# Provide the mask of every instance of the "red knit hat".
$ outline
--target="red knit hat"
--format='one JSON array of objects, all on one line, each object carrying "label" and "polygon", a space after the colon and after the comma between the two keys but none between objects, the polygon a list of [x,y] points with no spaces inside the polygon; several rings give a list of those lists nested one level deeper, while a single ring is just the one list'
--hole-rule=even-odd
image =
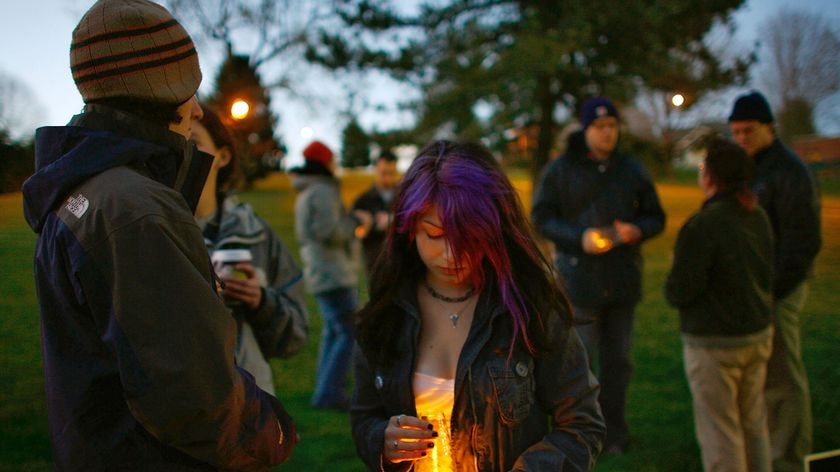
[{"label": "red knit hat", "polygon": [[306,160],[317,162],[326,166],[332,161],[333,153],[326,145],[321,142],[316,140],[309,144],[303,151],[303,155]]}]

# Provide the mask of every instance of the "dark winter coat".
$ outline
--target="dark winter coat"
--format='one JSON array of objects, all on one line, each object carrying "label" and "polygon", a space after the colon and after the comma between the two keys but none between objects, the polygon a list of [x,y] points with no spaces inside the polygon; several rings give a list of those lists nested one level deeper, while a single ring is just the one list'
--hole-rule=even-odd
[{"label": "dark winter coat", "polygon": [[759,198],[759,202],[769,216],[776,242],[775,267],[773,294],[778,299],[783,298],[799,285],[810,273],[814,259],[819,251],[821,244],[819,196],[812,174],[803,162],[777,139],[769,147],[756,154],[757,173],[753,183],[753,189]]},{"label": "dark winter coat", "polygon": [[681,229],[677,238],[672,269],[667,278],[665,293],[668,302],[679,309],[681,332],[697,336],[724,336],[731,337],[749,335],[767,328],[771,321],[773,266],[773,239],[769,221],[764,211],[758,206],[751,210],[744,209],[733,195],[718,195],[706,202],[701,211],[691,216]]},{"label": "dark winter coat", "polygon": [[[235,322],[215,291],[212,270],[198,227],[184,196],[171,187],[201,189],[212,156],[200,153],[181,136],[118,111],[90,105],[66,127],[40,128],[36,137],[36,173],[23,185],[25,218],[38,235],[35,258],[35,275],[41,314],[42,344],[47,406],[55,467],[60,471],[238,470],[267,470],[290,451],[291,439],[279,443],[282,434],[293,435],[293,424],[277,400],[256,387],[251,376],[233,365]],[[197,202],[197,192],[187,192],[190,201]],[[178,173],[180,169],[193,169],[193,176]]]},{"label": "dark winter coat", "polygon": [[641,297],[642,258],[640,242],[633,245],[620,245],[603,254],[597,255],[584,254],[581,241],[586,228],[611,226],[616,219],[635,224],[641,231],[643,241],[658,234],[664,229],[665,217],[650,175],[637,160],[616,151],[603,161],[590,159],[583,133],[579,131],[570,137],[568,150],[565,154],[548,164],[537,186],[532,207],[532,219],[537,230],[554,244],[557,252],[556,267],[564,279],[572,304],[587,307],[601,307],[611,305],[634,305]]}]

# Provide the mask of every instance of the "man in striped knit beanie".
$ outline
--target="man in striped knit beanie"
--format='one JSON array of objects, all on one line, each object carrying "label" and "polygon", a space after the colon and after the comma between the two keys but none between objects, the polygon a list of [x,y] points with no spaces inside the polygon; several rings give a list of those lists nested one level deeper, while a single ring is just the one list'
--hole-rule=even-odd
[{"label": "man in striped knit beanie", "polygon": [[85,103],[82,113],[72,118],[68,126],[40,128],[36,134],[36,173],[23,185],[25,217],[38,236],[35,257],[35,277],[41,313],[42,347],[49,421],[56,471],[126,471],[267,470],[288,457],[298,439],[293,421],[278,400],[257,387],[252,377],[234,364],[235,321],[219,297],[203,239],[192,215],[213,157],[197,151],[189,140],[191,122],[203,115],[195,96],[201,80],[198,58],[190,36],[165,8],[146,0],[99,0],[89,9],[73,32],[70,54],[72,76]]}]

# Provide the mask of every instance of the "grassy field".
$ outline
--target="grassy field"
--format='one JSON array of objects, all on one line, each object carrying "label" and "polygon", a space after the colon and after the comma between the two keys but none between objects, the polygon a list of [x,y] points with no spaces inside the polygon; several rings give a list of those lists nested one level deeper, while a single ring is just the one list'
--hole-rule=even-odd
[{"label": "grassy field", "polygon": [[[662,183],[658,188],[669,219],[666,233],[645,245],[645,297],[638,309],[633,355],[636,368],[630,389],[628,410],[632,437],[629,453],[620,457],[602,457],[596,471],[700,471],[701,465],[693,431],[689,391],[683,374],[676,312],[665,304],[661,290],[669,265],[675,234],[687,216],[697,208],[702,197],[691,185]],[[0,195],[0,310],[0,471],[51,471],[39,343],[39,321],[32,279],[32,254],[35,237],[22,219],[20,194]],[[802,323],[805,362],[809,373],[814,409],[815,452],[840,448],[840,369],[840,351],[837,334],[840,330],[840,197],[823,197],[823,224],[824,246],[816,265],[816,273]],[[320,320],[313,299],[309,300],[313,326],[311,342],[303,353],[287,361],[272,361],[280,396],[295,417],[302,439],[291,461],[276,470],[323,471],[362,471],[350,438],[347,415],[314,410],[307,405],[313,384]],[[241,196],[256,207],[294,251],[292,208],[294,196],[284,176],[276,175]],[[348,202],[368,184],[368,177],[357,174],[345,175],[344,196]],[[528,181],[516,179],[517,188],[527,197],[531,187]]]}]

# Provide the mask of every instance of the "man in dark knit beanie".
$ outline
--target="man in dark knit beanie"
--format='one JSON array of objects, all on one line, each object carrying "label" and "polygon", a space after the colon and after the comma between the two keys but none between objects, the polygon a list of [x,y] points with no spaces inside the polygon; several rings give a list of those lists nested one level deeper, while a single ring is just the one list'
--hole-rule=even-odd
[{"label": "man in dark knit beanie", "polygon": [[25,217],[38,236],[34,266],[40,307],[47,406],[55,469],[65,471],[128,471],[267,470],[289,456],[297,438],[293,422],[277,399],[257,388],[252,377],[234,365],[235,320],[219,297],[204,242],[192,215],[213,157],[197,151],[189,140],[192,121],[203,115],[195,97],[202,76],[192,39],[164,7],[146,0],[98,0],[74,29],[70,49],[71,73],[86,107],[64,127],[41,127],[36,134],[36,172],[23,185]]},{"label": "man in dark knit beanie", "polygon": [[775,239],[775,257],[773,289],[775,330],[772,354],[768,364],[765,391],[774,471],[802,471],[804,456],[811,451],[812,441],[811,406],[806,372],[801,353],[800,314],[807,298],[809,277],[813,262],[821,246],[818,192],[812,175],[804,162],[782,143],[776,136],[773,116],[767,101],[762,94],[755,91],[737,98],[729,118],[730,130],[734,139],[756,163],[757,171],[752,185],[761,205],[770,217]]},{"label": "man in dark knit beanie", "polygon": [[633,369],[631,350],[636,306],[641,298],[642,276],[642,243],[662,232],[665,226],[665,216],[651,177],[641,162],[619,150],[620,125],[618,109],[608,97],[592,97],[582,104],[579,117],[582,130],[570,135],[566,152],[546,166],[536,189],[532,209],[532,221],[541,234],[554,243],[557,253],[555,265],[564,278],[577,324],[576,328],[587,351],[593,371],[597,372],[601,386],[599,401],[608,428],[604,450],[605,454],[622,454],[630,447],[631,437],[626,412],[626,400]]}]

